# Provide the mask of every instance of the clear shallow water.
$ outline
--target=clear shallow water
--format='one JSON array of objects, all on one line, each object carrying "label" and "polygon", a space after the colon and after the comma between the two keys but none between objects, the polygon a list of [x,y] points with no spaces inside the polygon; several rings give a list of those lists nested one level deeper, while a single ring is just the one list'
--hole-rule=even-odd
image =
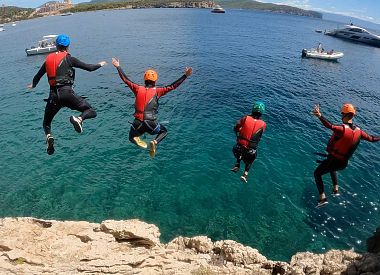
[{"label": "clear shallow water", "polygon": [[[249,11],[230,11],[223,15],[215,15],[206,10],[178,9],[155,9],[147,10],[105,11],[78,14],[68,17],[53,17],[21,22],[0,34],[0,78],[2,85],[0,92],[0,147],[0,216],[34,216],[49,219],[100,220],[138,218],[157,224],[161,228],[163,242],[180,235],[207,235],[214,239],[232,239],[257,248],[265,255],[273,259],[288,260],[293,253],[307,250],[319,252],[332,248],[354,248],[360,251],[365,249],[365,240],[380,223],[379,203],[380,157],[378,144],[362,143],[345,171],[338,174],[343,194],[338,198],[331,198],[328,206],[320,210],[314,208],[317,192],[313,179],[313,172],[316,166],[314,152],[323,150],[330,134],[310,113],[313,104],[319,102],[325,115],[335,122],[339,122],[339,106],[346,101],[353,102],[360,110],[355,122],[370,133],[380,134],[378,119],[380,100],[379,91],[380,49],[347,42],[315,33],[314,29],[328,29],[336,27],[335,23],[314,19]],[[150,159],[147,151],[140,150],[128,142],[128,133],[133,112],[133,95],[122,83],[112,65],[91,73],[77,71],[76,92],[85,95],[98,112],[98,118],[85,122],[83,135],[77,135],[67,118],[73,113],[66,109],[60,112],[53,122],[53,132],[56,138],[56,153],[51,158],[46,154],[42,126],[44,103],[42,99],[48,96],[48,86],[45,78],[32,93],[24,89],[44,61],[44,56],[26,57],[24,50],[42,35],[63,32],[69,34],[73,41],[71,53],[82,60],[93,63],[116,56],[131,79],[140,83],[145,68],[154,67],[159,71],[161,86],[170,83],[181,75],[186,65],[194,67],[194,74],[180,88],[161,99],[160,118],[169,129],[169,135],[159,148],[155,159]],[[259,147],[259,156],[252,169],[249,184],[243,184],[229,170],[234,161],[231,150],[235,141],[232,127],[241,116],[250,111],[252,101],[262,98],[267,104],[267,131]],[[326,49],[342,50],[346,56],[338,63],[300,59],[301,49],[315,46],[320,40]],[[326,191],[331,189],[330,178],[325,176]]]}]

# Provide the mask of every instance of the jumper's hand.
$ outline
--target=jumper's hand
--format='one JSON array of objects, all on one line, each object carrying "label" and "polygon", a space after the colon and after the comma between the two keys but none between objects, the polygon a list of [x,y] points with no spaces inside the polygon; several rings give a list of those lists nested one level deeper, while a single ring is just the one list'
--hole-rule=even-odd
[{"label": "jumper's hand", "polygon": [[26,86],[28,87],[27,88],[30,90],[34,88],[33,85],[34,84],[30,84]]},{"label": "jumper's hand", "polygon": [[319,117],[323,116],[322,115],[320,111],[320,105],[318,104],[317,103],[314,107],[313,111],[313,115],[314,115],[319,118]]},{"label": "jumper's hand", "polygon": [[112,62],[113,66],[117,67],[116,68],[120,66],[120,63],[118,59],[114,58],[112,58]]},{"label": "jumper's hand", "polygon": [[106,61],[102,61],[98,63],[102,68],[104,66],[108,64],[107,63]]},{"label": "jumper's hand", "polygon": [[192,67],[186,67],[185,71],[185,75],[188,77],[192,75],[192,71],[193,71]]}]

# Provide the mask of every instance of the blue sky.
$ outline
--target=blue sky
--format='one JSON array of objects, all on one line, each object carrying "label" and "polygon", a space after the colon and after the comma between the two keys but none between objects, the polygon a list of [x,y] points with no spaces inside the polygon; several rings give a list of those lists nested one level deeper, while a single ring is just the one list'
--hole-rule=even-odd
[{"label": "blue sky", "polygon": [[[374,22],[380,24],[380,0],[261,0],[261,2],[265,2],[278,3],[285,4],[302,8],[315,10],[318,11],[335,13],[359,18],[368,21]],[[12,5],[24,7],[36,7],[48,1],[49,0],[0,0],[0,5],[4,4],[7,5]],[[74,3],[85,2],[90,0],[73,0]]]}]

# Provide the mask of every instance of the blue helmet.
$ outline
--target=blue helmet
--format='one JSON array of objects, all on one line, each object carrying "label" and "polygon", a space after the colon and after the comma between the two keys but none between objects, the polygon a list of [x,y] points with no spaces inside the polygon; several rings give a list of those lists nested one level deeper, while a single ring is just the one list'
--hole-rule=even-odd
[{"label": "blue helmet", "polygon": [[59,35],[56,39],[56,45],[59,46],[68,47],[70,44],[70,39],[67,35],[63,34]]}]

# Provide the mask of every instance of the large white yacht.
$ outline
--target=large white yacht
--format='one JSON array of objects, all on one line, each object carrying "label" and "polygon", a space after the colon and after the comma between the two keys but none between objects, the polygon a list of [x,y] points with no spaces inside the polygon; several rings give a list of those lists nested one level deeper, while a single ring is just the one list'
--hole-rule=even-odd
[{"label": "large white yacht", "polygon": [[328,35],[337,37],[356,41],[380,47],[380,36],[371,33],[365,29],[351,24],[350,25],[346,25],[342,28],[336,29],[330,31],[326,31],[325,34]]}]

